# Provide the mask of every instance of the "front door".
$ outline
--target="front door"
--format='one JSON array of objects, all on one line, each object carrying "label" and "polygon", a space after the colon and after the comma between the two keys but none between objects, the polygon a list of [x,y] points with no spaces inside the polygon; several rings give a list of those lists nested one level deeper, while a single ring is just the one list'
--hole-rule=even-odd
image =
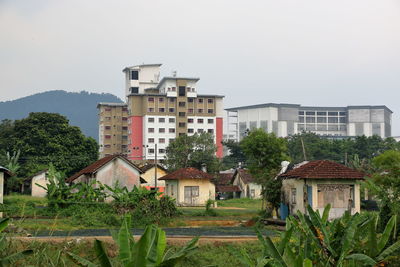
[{"label": "front door", "polygon": [[186,205],[194,205],[198,204],[197,202],[199,195],[199,186],[185,186],[184,189],[184,201]]}]

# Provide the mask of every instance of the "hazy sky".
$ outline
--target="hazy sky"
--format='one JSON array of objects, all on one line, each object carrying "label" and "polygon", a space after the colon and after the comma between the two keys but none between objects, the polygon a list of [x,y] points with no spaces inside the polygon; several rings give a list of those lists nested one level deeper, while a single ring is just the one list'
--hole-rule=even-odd
[{"label": "hazy sky", "polygon": [[197,89],[202,93],[225,94],[225,107],[263,103],[267,102],[338,106],[347,105],[386,105],[393,110],[393,135],[400,135],[400,0],[337,0],[333,1],[315,0],[290,1],[282,0],[239,1],[233,0],[156,0],[107,1],[71,0],[65,1],[43,0],[0,0],[0,101],[9,100],[48,90],[60,89],[70,91],[110,92],[123,98],[124,88],[123,75],[121,71],[124,67],[144,63],[163,63],[162,76],[177,70],[179,76],[195,76],[201,78]]}]

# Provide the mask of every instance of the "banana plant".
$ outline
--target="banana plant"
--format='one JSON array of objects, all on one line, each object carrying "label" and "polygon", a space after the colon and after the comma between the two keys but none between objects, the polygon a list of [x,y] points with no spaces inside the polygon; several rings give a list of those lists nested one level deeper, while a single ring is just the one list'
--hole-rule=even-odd
[{"label": "banana plant", "polygon": [[350,259],[355,261],[364,266],[379,266],[384,263],[388,261],[390,257],[396,255],[400,249],[400,240],[396,242],[389,246],[387,246],[391,235],[393,234],[394,239],[396,232],[397,216],[394,214],[388,222],[382,234],[377,233],[377,228],[378,216],[374,216],[368,223],[368,234],[362,242],[364,245],[363,253],[355,253],[350,255],[345,258]]},{"label": "banana plant", "polygon": [[[150,225],[146,227],[144,233],[136,243],[129,229],[131,224],[131,220],[129,216],[126,216],[118,233],[113,235],[113,237],[119,248],[119,253],[117,259],[118,264],[115,266],[138,267],[167,267],[174,266],[197,249],[198,236],[193,239],[177,252],[173,252],[171,249],[164,253],[166,248],[166,234],[162,229],[154,225]],[[106,267],[110,267],[114,266],[107,254],[103,242],[95,239],[94,247],[99,264],[92,262],[72,253],[67,253],[69,258],[78,265],[92,267],[97,266]]]},{"label": "banana plant", "polygon": [[[16,261],[21,259],[27,256],[32,254],[34,252],[31,250],[26,250],[18,252],[8,255],[3,256],[2,253],[0,255],[0,267],[7,266],[12,266]],[[0,219],[0,252],[6,251],[8,245],[8,241],[6,237],[2,232],[3,230],[7,228],[9,220],[9,218],[3,218],[5,219]]]}]

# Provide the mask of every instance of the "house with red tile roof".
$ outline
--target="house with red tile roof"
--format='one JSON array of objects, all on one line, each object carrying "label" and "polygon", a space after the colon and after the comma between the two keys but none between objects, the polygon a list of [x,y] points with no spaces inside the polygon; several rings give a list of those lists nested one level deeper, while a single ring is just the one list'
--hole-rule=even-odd
[{"label": "house with red tile roof", "polygon": [[208,199],[215,200],[215,186],[213,182],[213,176],[203,171],[199,170],[195,168],[190,167],[188,168],[182,168],[175,171],[164,176],[159,178],[159,180],[165,181],[165,194],[175,199],[178,206],[204,206]]},{"label": "house with red tile roof", "polygon": [[148,163],[140,167],[143,172],[141,176],[145,181],[146,179],[147,183],[142,183],[141,186],[144,187],[149,190],[153,189],[156,187],[155,183],[155,179],[157,179],[157,183],[157,189],[160,193],[165,191],[165,181],[163,180],[158,180],[160,177],[164,176],[169,173],[168,172],[166,168],[159,164],[158,163],[156,167],[154,163]]},{"label": "house with red tile roof", "polygon": [[95,180],[107,185],[113,188],[117,183],[121,187],[127,187],[128,190],[132,190],[134,186],[140,187],[141,182],[147,182],[140,178],[141,173],[142,175],[142,170],[123,155],[116,154],[114,155],[107,156],[91,164],[73,175],[65,180],[69,183],[88,182]]},{"label": "house with red tile roof", "polygon": [[256,183],[254,178],[247,169],[245,169],[237,168],[232,177],[232,185],[236,186],[240,189],[234,193],[234,197],[239,198],[245,198],[258,199],[262,198],[262,186]]},{"label": "house with red tile roof", "polygon": [[294,214],[298,211],[305,213],[308,204],[315,210],[323,211],[326,205],[331,204],[330,219],[341,217],[347,210],[354,214],[360,211],[360,183],[364,178],[365,174],[341,164],[332,161],[324,160],[316,160],[314,161],[306,162],[299,164],[292,169],[285,172],[279,175],[277,179],[282,179],[282,190],[283,196],[281,208],[281,218],[283,219],[289,214]]}]

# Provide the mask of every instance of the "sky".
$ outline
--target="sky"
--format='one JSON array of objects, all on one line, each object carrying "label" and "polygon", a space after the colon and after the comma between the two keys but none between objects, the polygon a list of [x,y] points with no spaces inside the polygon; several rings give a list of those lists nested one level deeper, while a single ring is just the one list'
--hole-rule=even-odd
[{"label": "sky", "polygon": [[128,1],[78,0],[59,1],[49,0],[0,0],[0,101],[6,101],[49,90],[85,91],[111,93],[124,98],[124,77],[122,71],[123,67],[146,63],[163,63],[161,76],[169,75],[175,70],[179,76],[201,77],[197,88],[200,93],[225,95],[224,106],[229,107],[265,103],[291,103],[317,106],[386,105],[393,111],[392,134],[400,136],[400,0],[338,0],[332,1],[310,0],[249,0],[245,1],[227,0],[132,0]]}]

